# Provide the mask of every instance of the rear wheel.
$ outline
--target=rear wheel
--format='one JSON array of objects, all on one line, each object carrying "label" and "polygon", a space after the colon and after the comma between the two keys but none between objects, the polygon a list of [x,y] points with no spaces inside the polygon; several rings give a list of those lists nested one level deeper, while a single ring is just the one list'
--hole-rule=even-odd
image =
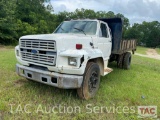
[{"label": "rear wheel", "polygon": [[124,54],[122,54],[118,56],[117,65],[117,67],[123,69],[123,66]]},{"label": "rear wheel", "polygon": [[81,88],[77,89],[77,94],[78,94],[80,98],[88,100],[89,99],[94,97],[99,87],[100,79],[100,70],[98,64],[91,62],[89,62],[87,66],[84,74],[83,81]]},{"label": "rear wheel", "polygon": [[124,56],[123,64],[123,68],[126,69],[130,69],[131,59],[131,53],[130,52],[126,52]]}]

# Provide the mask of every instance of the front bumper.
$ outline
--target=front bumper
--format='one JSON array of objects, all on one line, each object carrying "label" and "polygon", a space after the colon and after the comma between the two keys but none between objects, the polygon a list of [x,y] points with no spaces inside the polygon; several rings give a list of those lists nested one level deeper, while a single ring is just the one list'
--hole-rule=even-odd
[{"label": "front bumper", "polygon": [[26,78],[29,79],[39,82],[49,85],[54,86],[60,88],[69,89],[76,88],[80,88],[83,80],[83,76],[73,75],[61,74],[53,72],[42,70],[38,69],[25,66],[18,64],[16,64],[16,70],[17,74]]}]

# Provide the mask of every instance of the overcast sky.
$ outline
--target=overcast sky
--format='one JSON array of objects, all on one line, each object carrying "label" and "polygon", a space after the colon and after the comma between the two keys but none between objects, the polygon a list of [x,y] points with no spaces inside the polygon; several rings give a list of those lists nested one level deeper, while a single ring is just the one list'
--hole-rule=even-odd
[{"label": "overcast sky", "polygon": [[54,12],[56,13],[64,11],[72,12],[76,9],[84,8],[87,9],[91,9],[95,11],[104,11],[109,12],[107,11],[112,11],[117,14],[117,13],[121,13],[126,16],[125,17],[129,18],[131,24],[136,23],[140,23],[144,21],[160,21],[160,0],[51,0],[52,6],[53,4]]}]

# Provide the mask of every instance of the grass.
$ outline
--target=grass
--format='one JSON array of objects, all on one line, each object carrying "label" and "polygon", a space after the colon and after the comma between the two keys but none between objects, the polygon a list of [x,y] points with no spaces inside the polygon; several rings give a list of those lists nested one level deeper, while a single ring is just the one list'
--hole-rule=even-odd
[{"label": "grass", "polygon": [[160,48],[156,48],[157,53],[160,54]]},{"label": "grass", "polygon": [[137,46],[137,50],[136,51],[137,53],[146,55],[146,52],[148,48],[140,46]]},{"label": "grass", "polygon": [[[143,47],[141,46],[137,46],[137,50],[136,51],[137,53],[146,55],[146,51],[150,48]],[[160,53],[160,48],[156,48],[155,50],[156,50],[159,55]]]},{"label": "grass", "polygon": [[[115,70],[107,76],[101,78],[100,88],[94,99],[89,100],[87,101],[79,99],[76,93],[76,90],[68,90],[60,89],[42,84],[35,82],[29,81],[24,78],[18,76],[15,72],[15,67],[16,61],[13,49],[8,48],[6,49],[0,49],[0,119],[4,120],[13,119],[29,119],[34,120],[45,119],[43,120],[49,119],[53,120],[58,119],[71,120],[69,119],[80,120],[84,120],[88,119],[91,120],[98,119],[121,120],[137,120],[137,106],[150,105],[154,105],[158,107],[158,114],[160,118],[160,98],[159,94],[160,88],[160,64],[159,60],[149,59],[151,58],[145,58],[138,56],[133,56],[131,68],[130,70],[123,70],[116,68],[115,62],[109,65]],[[103,113],[99,113],[100,109],[91,114],[85,112],[93,111],[94,106],[97,106],[96,110],[100,107],[116,107],[120,106],[122,108],[125,106],[131,107],[135,107],[136,113],[107,113],[106,110],[102,110]],[[67,108],[70,106],[74,107],[79,106],[81,111],[76,113],[64,113],[64,108],[60,113],[57,108],[55,111],[59,113],[47,113],[44,110],[49,111],[49,107],[60,106],[60,105]],[[26,104],[28,104],[27,109],[30,113],[25,113],[24,108]],[[85,107],[89,104],[90,110]],[[10,104],[12,104],[12,112]],[[140,51],[142,51],[143,47]],[[39,110],[37,114],[37,110]]]}]

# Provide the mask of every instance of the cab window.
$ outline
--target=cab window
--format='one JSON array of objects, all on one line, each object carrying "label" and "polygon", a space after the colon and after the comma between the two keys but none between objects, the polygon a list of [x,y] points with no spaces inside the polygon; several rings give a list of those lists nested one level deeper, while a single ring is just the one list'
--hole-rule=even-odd
[{"label": "cab window", "polygon": [[101,28],[100,37],[106,37],[107,38],[108,37],[108,33],[106,25],[103,23],[101,23],[100,28]]}]

